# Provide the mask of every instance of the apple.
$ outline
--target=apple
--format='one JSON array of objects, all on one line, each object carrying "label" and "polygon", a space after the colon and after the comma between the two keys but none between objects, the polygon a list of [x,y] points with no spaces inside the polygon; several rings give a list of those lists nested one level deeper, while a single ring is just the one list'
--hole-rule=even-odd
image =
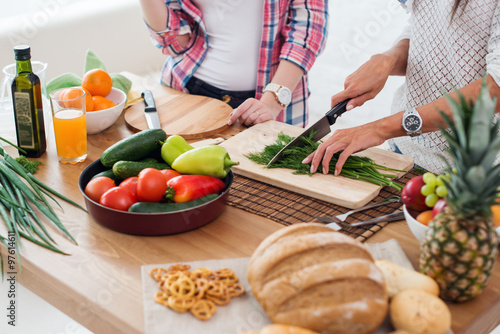
[{"label": "apple", "polygon": [[440,198],[436,203],[433,208],[432,211],[432,217],[434,217],[441,212],[442,212],[447,205],[447,203],[445,199],[444,198]]},{"label": "apple", "polygon": [[422,195],[421,190],[425,184],[423,180],[423,175],[420,176],[412,178],[404,187],[402,191],[401,197],[402,201],[406,206],[408,208],[420,212],[433,209],[425,204],[425,200],[426,196]]}]

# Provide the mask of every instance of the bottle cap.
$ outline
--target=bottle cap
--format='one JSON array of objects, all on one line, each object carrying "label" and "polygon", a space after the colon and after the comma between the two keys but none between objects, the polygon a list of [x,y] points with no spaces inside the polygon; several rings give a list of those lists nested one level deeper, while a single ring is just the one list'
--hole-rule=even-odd
[{"label": "bottle cap", "polygon": [[16,60],[27,60],[31,59],[30,48],[28,45],[19,45],[14,47],[15,59]]}]

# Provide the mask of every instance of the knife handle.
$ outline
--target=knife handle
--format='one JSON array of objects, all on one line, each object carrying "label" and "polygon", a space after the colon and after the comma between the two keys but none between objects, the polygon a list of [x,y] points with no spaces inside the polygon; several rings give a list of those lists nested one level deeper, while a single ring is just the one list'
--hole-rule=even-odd
[{"label": "knife handle", "polygon": [[152,92],[149,90],[144,90],[141,95],[144,100],[147,109],[148,108],[155,108],[155,104]]},{"label": "knife handle", "polygon": [[346,108],[347,103],[351,99],[347,99],[343,101],[334,106],[333,108],[326,113],[326,116],[328,120],[330,125],[332,125],[336,122],[337,118],[345,112],[347,111]]}]

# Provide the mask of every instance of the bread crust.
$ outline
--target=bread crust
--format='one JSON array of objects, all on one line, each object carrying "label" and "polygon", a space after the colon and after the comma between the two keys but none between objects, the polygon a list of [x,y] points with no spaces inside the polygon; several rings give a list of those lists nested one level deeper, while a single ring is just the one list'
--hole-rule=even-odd
[{"label": "bread crust", "polygon": [[332,230],[320,224],[298,224],[282,229],[265,239],[254,253],[249,264],[248,277],[254,295],[273,322],[307,328],[322,333],[369,333],[379,327],[387,314],[388,302],[383,275],[375,264],[371,255],[363,244],[341,233]]}]

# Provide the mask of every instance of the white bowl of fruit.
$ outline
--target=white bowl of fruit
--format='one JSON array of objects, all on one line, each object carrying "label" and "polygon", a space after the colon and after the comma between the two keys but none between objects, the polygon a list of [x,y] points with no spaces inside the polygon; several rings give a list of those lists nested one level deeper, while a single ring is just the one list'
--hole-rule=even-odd
[{"label": "white bowl of fruit", "polygon": [[[425,235],[428,225],[436,215],[440,213],[446,206],[446,199],[447,191],[443,181],[446,175],[435,175],[431,173],[426,173],[410,180],[405,186],[402,191],[402,201],[404,204],[403,210],[406,221],[413,235],[421,242]],[[492,205],[491,208],[493,215],[493,222],[496,228],[497,235],[500,237],[500,196],[497,201],[499,205]]]}]

